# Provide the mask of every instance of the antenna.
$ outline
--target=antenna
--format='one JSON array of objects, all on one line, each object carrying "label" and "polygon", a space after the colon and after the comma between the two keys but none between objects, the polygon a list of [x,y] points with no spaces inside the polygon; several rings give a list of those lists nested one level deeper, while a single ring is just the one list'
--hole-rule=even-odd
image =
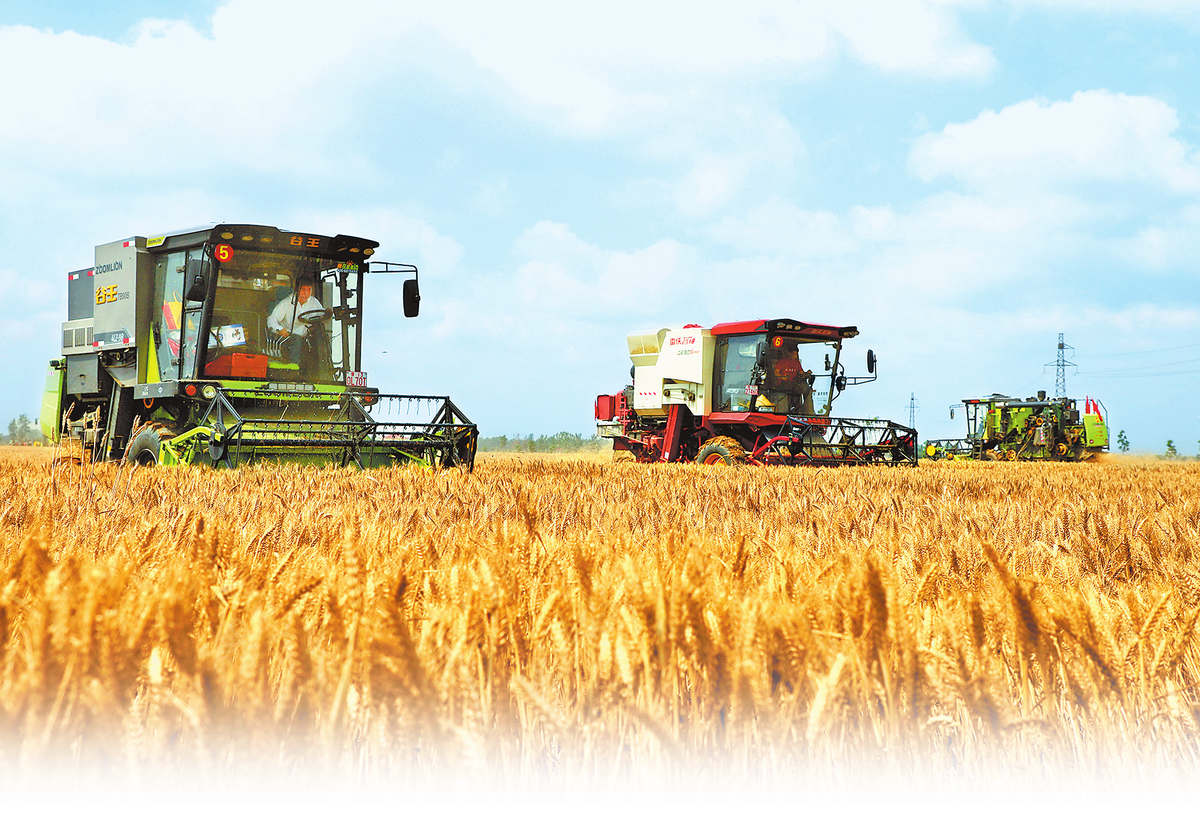
[{"label": "antenna", "polygon": [[1065,360],[1064,350],[1074,350],[1073,346],[1065,344],[1063,332],[1058,334],[1056,370],[1055,398],[1066,398],[1066,367],[1078,367],[1075,363]]}]

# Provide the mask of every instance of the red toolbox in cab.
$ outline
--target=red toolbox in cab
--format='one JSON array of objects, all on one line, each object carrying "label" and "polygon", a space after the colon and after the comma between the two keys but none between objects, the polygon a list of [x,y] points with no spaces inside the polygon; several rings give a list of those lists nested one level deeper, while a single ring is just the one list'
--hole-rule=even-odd
[{"label": "red toolbox in cab", "polygon": [[268,366],[268,356],[261,354],[237,353],[231,353],[220,357],[206,364],[204,370],[204,376],[242,378],[266,378]]}]

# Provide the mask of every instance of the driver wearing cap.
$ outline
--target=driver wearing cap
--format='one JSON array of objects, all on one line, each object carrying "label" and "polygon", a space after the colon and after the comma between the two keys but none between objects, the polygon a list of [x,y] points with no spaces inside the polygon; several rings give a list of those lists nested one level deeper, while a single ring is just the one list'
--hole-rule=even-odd
[{"label": "driver wearing cap", "polygon": [[310,326],[304,319],[320,316],[324,311],[324,307],[313,294],[313,285],[308,282],[302,282],[293,296],[286,297],[275,306],[267,320],[267,325],[280,338],[282,355],[286,362],[299,363],[302,345]]}]

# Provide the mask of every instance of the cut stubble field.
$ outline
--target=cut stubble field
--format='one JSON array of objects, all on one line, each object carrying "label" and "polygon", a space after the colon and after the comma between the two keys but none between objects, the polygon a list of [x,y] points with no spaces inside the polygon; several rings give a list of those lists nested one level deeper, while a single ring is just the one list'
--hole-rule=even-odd
[{"label": "cut stubble field", "polygon": [[783,789],[800,776],[835,789],[853,773],[967,786],[1018,777],[1101,785],[1135,778],[1186,785],[1200,767],[1200,503],[1197,464],[924,464],[917,469],[797,470],[604,463],[602,457],[491,456],[468,471],[350,470],[258,466],[232,471],[51,464],[50,452],[32,450],[0,457],[0,772],[52,766],[75,772],[211,776],[236,769],[290,778],[349,778],[362,783],[428,783],[463,774],[506,785],[602,786],[613,781],[708,780]]}]

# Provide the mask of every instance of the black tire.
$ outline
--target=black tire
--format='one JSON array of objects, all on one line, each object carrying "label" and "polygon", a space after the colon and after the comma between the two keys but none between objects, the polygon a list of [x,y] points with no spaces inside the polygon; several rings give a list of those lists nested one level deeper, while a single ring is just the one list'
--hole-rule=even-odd
[{"label": "black tire", "polygon": [[127,447],[125,454],[125,462],[134,466],[154,466],[158,465],[162,437],[157,429],[153,427],[147,427],[140,430]]},{"label": "black tire", "polygon": [[734,466],[745,464],[747,456],[744,447],[735,439],[728,437],[717,437],[704,442],[695,459],[698,464]]}]

